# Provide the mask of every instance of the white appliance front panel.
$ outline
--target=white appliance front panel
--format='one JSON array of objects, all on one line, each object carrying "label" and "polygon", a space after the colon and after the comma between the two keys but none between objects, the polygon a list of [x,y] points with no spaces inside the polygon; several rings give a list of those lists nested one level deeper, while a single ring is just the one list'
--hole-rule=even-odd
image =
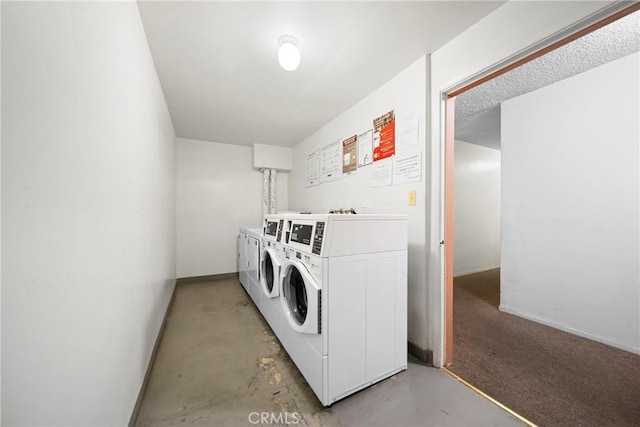
[{"label": "white appliance front panel", "polygon": [[247,246],[248,237],[246,233],[240,232],[238,239],[238,264],[239,280],[243,287],[248,290],[247,286],[248,282],[248,272]]},{"label": "white appliance front panel", "polygon": [[329,394],[330,398],[361,388],[382,377],[406,368],[407,364],[407,336],[406,313],[407,283],[407,250],[381,253],[330,258],[328,266],[328,284],[326,294],[328,298],[328,326],[327,330],[329,354],[328,373]]},{"label": "white appliance front panel", "polygon": [[280,307],[280,302],[278,297],[274,298],[266,297],[262,291],[260,296],[261,300],[260,305],[260,310],[263,316],[271,328],[275,335],[279,337],[282,333],[283,323],[283,318],[282,311]]},{"label": "white appliance front panel", "polygon": [[260,242],[259,238],[249,235],[247,239],[247,246],[246,250],[247,262],[248,266],[247,271],[248,275],[253,282],[258,282],[260,277],[259,272],[260,246]]},{"label": "white appliance front panel", "polygon": [[325,406],[331,403],[326,398],[326,389],[325,385],[326,379],[327,357],[322,355],[317,349],[322,347],[322,335],[302,334],[292,329],[286,321],[284,321],[280,340],[290,357],[294,362],[316,395]]}]

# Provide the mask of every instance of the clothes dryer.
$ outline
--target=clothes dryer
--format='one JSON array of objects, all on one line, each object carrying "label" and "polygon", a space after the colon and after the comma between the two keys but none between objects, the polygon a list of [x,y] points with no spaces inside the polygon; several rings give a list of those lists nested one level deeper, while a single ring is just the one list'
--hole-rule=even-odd
[{"label": "clothes dryer", "polygon": [[403,215],[290,215],[283,218],[284,259],[281,268],[281,285],[280,300],[283,319],[282,330],[279,336],[281,342],[323,405],[327,406],[342,398],[405,369],[407,365],[407,217]]},{"label": "clothes dryer", "polygon": [[259,307],[261,298],[260,283],[260,274],[261,238],[262,232],[260,228],[255,228],[241,227],[239,232],[238,245],[239,280],[242,285],[253,301],[255,305]]}]

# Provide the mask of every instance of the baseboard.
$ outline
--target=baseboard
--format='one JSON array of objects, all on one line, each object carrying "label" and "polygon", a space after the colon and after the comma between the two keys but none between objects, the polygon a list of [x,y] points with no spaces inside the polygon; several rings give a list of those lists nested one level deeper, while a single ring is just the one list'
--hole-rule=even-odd
[{"label": "baseboard", "polygon": [[477,267],[468,269],[464,269],[460,271],[454,271],[454,278],[478,273],[485,272],[497,269],[500,269],[500,265],[496,265],[498,266],[493,266]]},{"label": "baseboard", "polygon": [[175,292],[175,285],[165,312],[161,326],[157,335],[144,377],[133,411],[128,424],[128,427],[134,427],[139,414],[141,405],[148,383],[148,382],[161,340],[166,326],[168,314],[173,304]]},{"label": "baseboard", "polygon": [[429,366],[433,366],[433,351],[426,349],[422,349],[413,343],[408,340],[408,352],[420,361]]},{"label": "baseboard", "polygon": [[178,278],[176,284],[179,285],[207,281],[214,281],[225,280],[234,278],[238,278],[238,272],[231,273],[227,273],[212,275],[198,276],[182,278]]},{"label": "baseboard", "polygon": [[498,309],[503,312],[513,315],[547,326],[578,336],[592,340],[621,350],[640,355],[640,349],[638,348],[628,347],[608,340],[599,336],[594,335],[553,322],[545,320],[535,316],[530,315],[514,310],[507,306],[501,304]]}]

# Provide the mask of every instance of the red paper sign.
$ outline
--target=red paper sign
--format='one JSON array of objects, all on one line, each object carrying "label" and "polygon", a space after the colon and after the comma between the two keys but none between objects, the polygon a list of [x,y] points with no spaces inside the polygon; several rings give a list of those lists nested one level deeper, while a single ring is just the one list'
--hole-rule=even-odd
[{"label": "red paper sign", "polygon": [[381,160],[393,156],[395,153],[395,121],[392,121],[381,129],[379,132],[379,141],[378,145],[374,147],[374,152],[373,157],[375,161]]}]

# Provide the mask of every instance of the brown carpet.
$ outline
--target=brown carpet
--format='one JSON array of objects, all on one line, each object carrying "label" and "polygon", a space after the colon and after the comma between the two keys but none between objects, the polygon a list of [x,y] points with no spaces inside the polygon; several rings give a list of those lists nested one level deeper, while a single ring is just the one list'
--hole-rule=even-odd
[{"label": "brown carpet", "polygon": [[640,356],[499,311],[499,269],[456,278],[454,282],[454,357],[450,370],[503,404],[540,426],[640,426]]}]

